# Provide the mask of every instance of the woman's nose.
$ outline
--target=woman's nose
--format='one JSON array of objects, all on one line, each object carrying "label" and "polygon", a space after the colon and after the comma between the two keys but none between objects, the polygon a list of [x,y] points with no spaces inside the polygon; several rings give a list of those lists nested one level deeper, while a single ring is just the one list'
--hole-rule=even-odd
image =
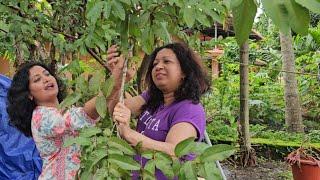
[{"label": "woman's nose", "polygon": [[163,64],[161,63],[159,63],[155,66],[156,70],[163,69]]},{"label": "woman's nose", "polygon": [[42,78],[44,83],[47,83],[49,81],[49,77],[45,76]]}]

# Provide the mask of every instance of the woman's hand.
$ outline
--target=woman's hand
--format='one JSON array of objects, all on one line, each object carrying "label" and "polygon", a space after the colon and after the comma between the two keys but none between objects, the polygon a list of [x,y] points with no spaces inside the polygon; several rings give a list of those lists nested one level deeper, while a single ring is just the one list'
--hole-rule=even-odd
[{"label": "woman's hand", "polygon": [[129,108],[127,108],[124,104],[119,102],[115,107],[113,113],[113,120],[119,124],[123,124],[124,125],[129,126],[131,116],[131,112]]},{"label": "woman's hand", "polygon": [[[107,67],[115,78],[120,79],[121,74],[122,76],[122,72],[124,65],[124,58],[121,54],[121,57],[118,51],[118,47],[116,45],[112,45],[109,49],[108,47],[107,56],[107,62],[105,63],[105,67]],[[129,68],[128,69],[126,79],[127,82],[131,80],[135,74],[136,72],[136,68],[137,67],[133,66]]]}]

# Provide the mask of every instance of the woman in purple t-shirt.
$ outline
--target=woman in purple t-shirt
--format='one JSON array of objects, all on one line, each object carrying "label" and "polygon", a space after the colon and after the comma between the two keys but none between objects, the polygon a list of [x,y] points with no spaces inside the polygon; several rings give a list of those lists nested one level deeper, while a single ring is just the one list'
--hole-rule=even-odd
[{"label": "woman in purple t-shirt", "polygon": [[[148,86],[148,90],[137,96],[125,100],[125,104],[118,103],[115,107],[113,113],[114,118],[119,124],[120,135],[133,146],[142,141],[142,148],[156,150],[164,152],[174,157],[174,148],[181,141],[190,137],[196,137],[199,142],[203,138],[205,127],[205,112],[203,107],[199,102],[200,96],[209,89],[210,84],[206,74],[202,67],[200,58],[184,44],[178,43],[173,43],[157,48],[150,56],[149,64],[146,76],[146,82]],[[117,48],[113,45],[108,51],[108,62],[109,68],[118,62],[117,55]],[[131,115],[138,117],[138,121],[136,131],[130,128],[129,123]],[[156,174],[157,179],[166,179],[162,172],[157,169]]]}]

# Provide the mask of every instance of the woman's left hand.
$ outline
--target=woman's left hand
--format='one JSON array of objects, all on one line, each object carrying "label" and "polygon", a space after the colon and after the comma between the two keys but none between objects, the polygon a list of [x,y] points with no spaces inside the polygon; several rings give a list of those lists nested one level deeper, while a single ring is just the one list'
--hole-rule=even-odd
[{"label": "woman's left hand", "polygon": [[129,108],[127,108],[124,104],[119,102],[115,107],[113,113],[113,120],[119,124],[123,124],[129,126],[131,116],[131,112]]}]

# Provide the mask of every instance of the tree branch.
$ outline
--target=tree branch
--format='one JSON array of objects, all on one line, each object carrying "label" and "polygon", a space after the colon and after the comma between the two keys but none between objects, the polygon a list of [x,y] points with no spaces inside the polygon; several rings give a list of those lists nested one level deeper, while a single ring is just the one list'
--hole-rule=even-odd
[{"label": "tree branch", "polygon": [[5,33],[9,33],[5,30],[0,28],[0,32],[1,31]]}]

